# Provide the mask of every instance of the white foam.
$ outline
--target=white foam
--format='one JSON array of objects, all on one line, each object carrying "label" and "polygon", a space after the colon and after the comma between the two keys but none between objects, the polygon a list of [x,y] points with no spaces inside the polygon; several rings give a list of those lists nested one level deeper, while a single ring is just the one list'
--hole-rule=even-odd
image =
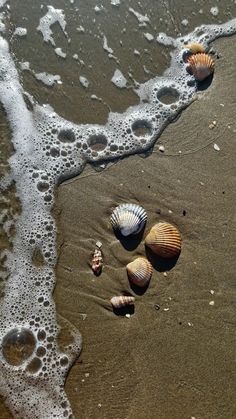
[{"label": "white foam", "polygon": [[110,54],[113,54],[113,49],[108,46],[108,42],[106,37],[104,34],[103,39],[103,49]]},{"label": "white foam", "polygon": [[89,84],[89,82],[87,78],[83,76],[81,76],[80,75],[79,80],[81,84],[84,88],[88,88]]},{"label": "white foam", "polygon": [[8,0],[0,0],[0,8],[2,8],[5,4],[7,1]]},{"label": "white foam", "polygon": [[53,75],[49,73],[45,72],[40,72],[42,73],[35,73],[35,78],[43,83],[48,86],[52,86],[56,83],[60,81],[61,81],[61,77],[58,75]]},{"label": "white foam", "polygon": [[214,6],[216,7],[211,7],[210,12],[212,15],[216,17],[216,15],[217,17],[219,13],[219,9],[218,6]]},{"label": "white foam", "polygon": [[124,76],[122,72],[118,69],[116,69],[113,76],[111,80],[113,84],[114,84],[119,88],[125,88],[127,83],[127,79]]},{"label": "white foam", "polygon": [[144,33],[144,37],[150,42],[154,40],[154,36],[152,34],[148,33]]},{"label": "white foam", "polygon": [[55,46],[55,42],[52,36],[53,34],[52,29],[51,31],[51,26],[57,22],[58,22],[61,28],[65,35],[67,35],[65,30],[66,24],[66,22],[64,12],[62,9],[56,9],[52,6],[47,6],[48,10],[46,14],[41,19],[40,17],[40,22],[37,28],[37,30],[41,32],[43,36],[43,38],[45,42],[49,42],[54,46]]},{"label": "white foam", "polygon": [[64,52],[63,52],[61,48],[57,47],[58,48],[54,48],[56,49],[54,50],[56,54],[57,55],[62,58],[66,58],[67,54]]},{"label": "white foam", "polygon": [[27,29],[22,27],[17,27],[14,32],[14,36],[15,35],[22,37],[26,36],[27,34]]},{"label": "white foam", "polygon": [[141,27],[142,26],[146,26],[146,24],[150,22],[150,20],[148,16],[147,15],[143,15],[140,13],[136,11],[132,8],[129,8],[129,12],[134,15],[137,19]]}]

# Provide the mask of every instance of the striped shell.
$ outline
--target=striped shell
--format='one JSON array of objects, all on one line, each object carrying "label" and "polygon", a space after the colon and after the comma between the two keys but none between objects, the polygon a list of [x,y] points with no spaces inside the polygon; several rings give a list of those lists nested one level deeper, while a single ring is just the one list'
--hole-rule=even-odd
[{"label": "striped shell", "polygon": [[190,70],[191,74],[193,74],[196,80],[201,81],[205,79],[211,74],[213,73],[214,69],[214,62],[210,55],[204,53],[200,53],[198,54],[190,55],[187,61],[188,63],[188,70]]},{"label": "striped shell", "polygon": [[175,257],[179,255],[181,250],[181,237],[180,233],[176,227],[166,222],[159,222],[152,227],[149,233],[146,237],[145,242],[146,246],[150,248],[153,252],[160,256],[164,258],[170,258]]},{"label": "striped shell", "polygon": [[193,42],[191,43],[190,43],[184,46],[184,48],[189,50],[192,54],[203,53],[205,53],[205,48],[202,44],[194,42]]},{"label": "striped shell", "polygon": [[96,248],[93,254],[92,260],[91,263],[91,267],[93,271],[96,276],[100,275],[101,271],[102,271],[103,259],[101,250]]},{"label": "striped shell", "polygon": [[134,305],[135,299],[135,297],[129,296],[113,296],[110,301],[111,303],[114,308],[120,308],[131,305]]},{"label": "striped shell", "polygon": [[110,219],[113,229],[120,232],[124,236],[128,236],[132,234],[137,234],[141,231],[145,224],[147,219],[147,215],[145,210],[141,206],[133,204],[122,204],[116,207],[112,214]]},{"label": "striped shell", "polygon": [[142,287],[147,286],[151,278],[153,270],[152,267],[151,263],[146,259],[142,257],[140,257],[131,262],[126,266],[128,277],[131,282],[137,286]]}]

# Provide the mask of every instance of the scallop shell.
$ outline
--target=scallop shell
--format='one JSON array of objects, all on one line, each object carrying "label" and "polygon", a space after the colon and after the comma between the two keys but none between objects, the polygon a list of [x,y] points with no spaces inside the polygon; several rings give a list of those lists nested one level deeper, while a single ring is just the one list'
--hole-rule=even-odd
[{"label": "scallop shell", "polygon": [[202,44],[194,42],[190,43],[184,46],[184,48],[189,50],[192,54],[203,53],[205,53],[206,49],[205,48]]},{"label": "scallop shell", "polygon": [[100,275],[101,271],[102,271],[103,261],[102,253],[100,249],[95,249],[95,251],[94,251],[91,263],[91,267],[93,271],[96,276]]},{"label": "scallop shell", "polygon": [[146,237],[145,242],[146,246],[150,248],[153,252],[160,256],[164,258],[170,258],[178,256],[181,250],[181,237],[180,233],[176,227],[169,223],[165,222],[159,222],[152,227],[149,233]]},{"label": "scallop shell", "polygon": [[134,284],[140,287],[142,287],[147,286],[151,278],[153,270],[151,263],[146,259],[142,257],[140,257],[129,263],[126,267],[128,276],[130,281]]},{"label": "scallop shell", "polygon": [[110,301],[111,303],[114,308],[121,308],[130,305],[134,305],[135,299],[135,297],[131,296],[113,296]]},{"label": "scallop shell", "polygon": [[210,55],[203,53],[198,53],[200,54],[195,54],[190,56],[187,61],[188,63],[188,68],[190,71],[194,76],[196,80],[201,81],[208,77],[209,75],[213,73],[214,69],[214,62]]},{"label": "scallop shell", "polygon": [[113,229],[119,231],[124,236],[128,236],[132,234],[137,234],[141,231],[145,224],[147,219],[147,215],[145,210],[141,206],[134,204],[122,204],[115,208],[112,214],[110,219]]}]

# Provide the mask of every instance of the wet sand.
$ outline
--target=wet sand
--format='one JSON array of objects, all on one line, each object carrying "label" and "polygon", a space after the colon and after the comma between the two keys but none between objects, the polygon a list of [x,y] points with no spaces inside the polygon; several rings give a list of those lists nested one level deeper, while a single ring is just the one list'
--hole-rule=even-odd
[{"label": "wet sand", "polygon": [[[76,418],[152,419],[215,418],[230,419],[236,417],[236,377],[234,365],[235,349],[235,258],[235,162],[236,142],[235,102],[236,92],[235,79],[236,57],[234,53],[236,37],[215,41],[214,47],[220,56],[216,63],[215,76],[210,87],[198,95],[198,99],[173,123],[164,131],[156,145],[153,154],[145,158],[132,156],[109,166],[102,172],[98,173],[89,165],[81,175],[60,185],[55,211],[58,222],[58,247],[57,282],[55,293],[59,323],[63,318],[79,329],[83,337],[83,350],[77,362],[72,368],[66,383],[66,390]],[[149,287],[143,295],[136,295],[130,288],[124,266],[138,255],[145,255],[143,238],[152,225],[159,220],[166,220],[178,226],[183,237],[183,248],[178,261],[171,269],[155,270]],[[148,221],[141,243],[127,241],[122,244],[115,236],[108,221],[113,207],[125,201],[142,205],[147,211]],[[136,296],[135,311],[131,318],[115,315],[110,307],[109,298],[124,293],[131,293]],[[103,242],[104,266],[101,276],[96,279],[89,266],[89,262],[97,240]],[[165,153],[158,151],[159,144],[164,144]],[[219,146],[220,152],[213,149],[214,142]],[[212,121],[216,121],[216,127],[210,128]],[[156,311],[156,303],[161,308]]]}]

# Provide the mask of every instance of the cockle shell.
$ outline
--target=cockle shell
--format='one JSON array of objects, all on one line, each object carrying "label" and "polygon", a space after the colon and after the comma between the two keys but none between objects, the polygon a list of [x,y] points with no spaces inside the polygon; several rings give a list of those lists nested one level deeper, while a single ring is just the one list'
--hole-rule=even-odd
[{"label": "cockle shell", "polygon": [[134,305],[135,299],[135,297],[131,296],[113,296],[110,301],[113,307],[117,309],[130,305]]},{"label": "cockle shell", "polygon": [[93,255],[91,263],[91,267],[93,271],[96,276],[100,275],[100,274],[102,270],[103,260],[102,253],[100,249],[96,248],[93,254]]},{"label": "cockle shell", "polygon": [[131,262],[126,266],[128,277],[131,282],[137,286],[142,287],[147,286],[151,278],[153,270],[151,263],[146,259],[146,258],[140,257]]},{"label": "cockle shell", "polygon": [[145,242],[146,246],[150,248],[153,252],[160,256],[164,258],[170,258],[178,256],[181,250],[181,242],[182,242],[180,233],[176,227],[169,223],[165,222],[159,222],[152,227],[150,231],[146,237]]},{"label": "cockle shell", "polygon": [[145,210],[141,206],[134,204],[122,204],[117,206],[113,212],[110,219],[112,225],[114,230],[118,231],[124,236],[128,236],[132,234],[137,234],[141,231],[145,224],[147,219],[147,215]]},{"label": "cockle shell", "polygon": [[196,42],[192,42],[186,45],[184,45],[184,48],[188,50],[193,54],[201,53],[205,53],[206,49],[205,48],[202,44]]},{"label": "cockle shell", "polygon": [[196,80],[201,81],[205,79],[211,74],[213,73],[214,69],[214,62],[210,55],[203,53],[197,53],[199,54],[194,54],[189,56],[187,60],[188,64],[188,69],[194,76]]}]

